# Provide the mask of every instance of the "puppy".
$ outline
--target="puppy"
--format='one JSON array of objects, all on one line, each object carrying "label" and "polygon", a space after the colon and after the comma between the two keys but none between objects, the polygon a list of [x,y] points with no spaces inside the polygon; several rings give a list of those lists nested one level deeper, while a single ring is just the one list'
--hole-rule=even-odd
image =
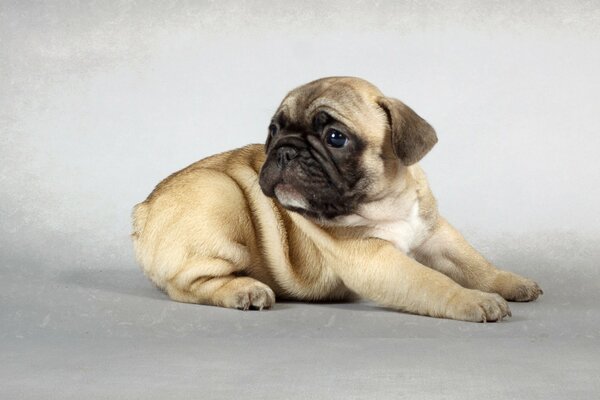
[{"label": "puppy", "polygon": [[284,99],[272,118],[265,146],[256,144],[203,159],[162,180],[145,201],[135,206],[133,213],[133,239],[137,259],[147,276],[176,301],[243,309],[262,309],[272,307],[276,298],[310,301],[341,300],[362,297],[384,306],[416,314],[470,321],[497,321],[511,314],[507,301],[533,301],[543,292],[535,282],[495,267],[480,254],[440,215],[424,174],[417,162],[438,142],[434,129],[411,109],[398,100],[384,96],[375,86],[361,79],[348,77],[332,77],[318,80],[292,90]]}]

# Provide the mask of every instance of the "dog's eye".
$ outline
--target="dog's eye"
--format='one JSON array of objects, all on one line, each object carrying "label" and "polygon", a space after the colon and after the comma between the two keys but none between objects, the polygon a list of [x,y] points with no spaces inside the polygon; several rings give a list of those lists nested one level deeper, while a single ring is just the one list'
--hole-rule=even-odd
[{"label": "dog's eye", "polygon": [[272,137],[277,133],[278,129],[276,125],[274,124],[270,124],[268,130],[269,128],[269,136]]},{"label": "dog's eye", "polygon": [[339,131],[335,129],[329,129],[326,134],[326,140],[327,144],[331,147],[337,148],[341,148],[345,146],[348,142],[348,138],[343,134]]}]

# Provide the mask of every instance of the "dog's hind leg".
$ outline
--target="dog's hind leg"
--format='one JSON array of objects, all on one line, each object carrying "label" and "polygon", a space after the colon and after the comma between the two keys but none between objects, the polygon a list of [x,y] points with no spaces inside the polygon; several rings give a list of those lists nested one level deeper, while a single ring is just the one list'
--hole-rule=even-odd
[{"label": "dog's hind leg", "polygon": [[133,237],[137,259],[148,277],[175,301],[244,309],[260,309],[272,307],[275,300],[274,291],[264,282],[271,283],[267,272],[260,275],[260,254],[254,241],[255,233],[247,201],[239,186],[233,179],[221,172],[207,169],[201,169],[188,172],[179,179],[188,180],[183,183],[176,181],[163,183],[158,194],[154,194],[134,208]]},{"label": "dog's hind leg", "polygon": [[169,296],[174,300],[182,302],[210,305],[247,310],[252,309],[269,309],[275,302],[275,294],[269,286],[251,277],[237,275],[238,269],[229,261],[222,259],[210,257],[198,257],[193,258],[180,268],[180,272],[168,279],[164,288]]}]

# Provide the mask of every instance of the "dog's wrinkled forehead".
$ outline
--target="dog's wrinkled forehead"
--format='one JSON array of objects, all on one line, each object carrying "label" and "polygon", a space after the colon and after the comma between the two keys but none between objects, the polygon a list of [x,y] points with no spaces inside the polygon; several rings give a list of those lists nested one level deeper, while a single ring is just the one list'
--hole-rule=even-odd
[{"label": "dog's wrinkled forehead", "polygon": [[350,77],[333,77],[316,80],[292,90],[283,100],[276,114],[283,114],[285,118],[298,124],[310,124],[315,115],[320,111],[324,111],[350,128],[359,131],[364,131],[365,126],[372,126],[376,122],[384,122],[386,117],[385,113],[377,104],[376,99],[383,95],[373,84],[361,79]]}]

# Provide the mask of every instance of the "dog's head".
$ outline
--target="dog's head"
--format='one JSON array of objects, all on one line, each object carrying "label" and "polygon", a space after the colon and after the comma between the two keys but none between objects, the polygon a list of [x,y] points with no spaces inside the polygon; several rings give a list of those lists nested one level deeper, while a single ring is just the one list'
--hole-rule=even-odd
[{"label": "dog's head", "polygon": [[373,85],[361,79],[349,77],[332,77],[314,81],[293,90],[286,96],[272,118],[265,147],[267,157],[260,174],[260,185],[265,195],[275,198],[286,208],[312,218],[330,220],[353,213],[361,204],[378,199],[393,185],[399,170],[417,162],[438,142],[434,129],[411,109],[398,100],[386,97]]}]

